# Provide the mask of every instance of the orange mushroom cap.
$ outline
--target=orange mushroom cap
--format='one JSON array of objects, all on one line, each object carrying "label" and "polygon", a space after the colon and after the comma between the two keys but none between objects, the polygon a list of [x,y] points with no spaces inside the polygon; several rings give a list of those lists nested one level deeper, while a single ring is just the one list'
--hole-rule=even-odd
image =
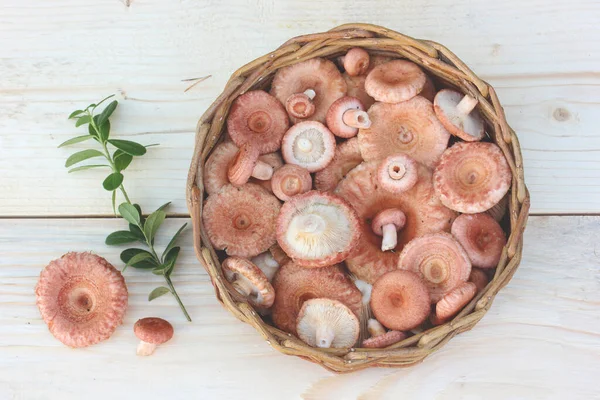
[{"label": "orange mushroom cap", "polygon": [[389,57],[377,55],[372,55],[370,58],[369,69],[364,75],[352,76],[346,72],[343,77],[347,85],[347,95],[358,98],[367,110],[376,101],[365,91],[365,83],[368,72],[377,66],[387,62],[392,59]]},{"label": "orange mushroom cap", "polygon": [[276,171],[271,179],[272,191],[281,201],[286,201],[296,195],[310,191],[312,187],[312,178],[308,170],[299,166],[292,164],[287,164]]},{"label": "orange mushroom cap", "polygon": [[109,338],[122,322],[128,303],[128,292],[122,274],[103,258],[90,253],[80,253],[70,252],[58,259],[50,262],[41,273],[36,288],[36,303],[43,319],[52,334],[65,345],[76,348],[92,345]]},{"label": "orange mushroom cap", "polygon": [[330,163],[334,156],[336,146],[335,137],[327,127],[319,122],[315,121],[307,121],[298,123],[288,130],[283,138],[281,150],[283,157],[287,163],[298,165],[305,168],[310,172],[316,172],[322,170]]},{"label": "orange mushroom cap", "polygon": [[282,137],[289,127],[289,122],[285,108],[277,99],[266,92],[261,90],[256,90],[247,92],[239,96],[232,104],[227,120],[227,126],[229,135],[231,139],[236,145],[240,147],[247,143],[255,146],[260,154],[274,152],[280,148]]},{"label": "orange mushroom cap", "polygon": [[501,227],[495,219],[486,213],[481,213],[477,214],[462,214],[454,221],[451,230],[452,234],[465,250],[471,261],[472,265],[481,268],[495,268],[499,262],[503,248],[506,244],[506,237],[504,232]]},{"label": "orange mushroom cap", "polygon": [[286,106],[286,110],[290,116],[299,119],[305,119],[310,117],[315,114],[316,108],[311,98],[307,94],[303,93],[297,93],[290,96],[285,102]]},{"label": "orange mushroom cap", "polygon": [[468,143],[460,141],[444,152],[434,172],[434,187],[443,204],[452,209],[460,212],[472,214],[486,211],[500,201],[509,190],[512,178],[511,171],[506,160],[499,147],[493,143],[481,142]]},{"label": "orange mushroom cap", "polygon": [[370,121],[364,107],[358,98],[346,96],[335,101],[331,106],[327,114],[326,120],[328,128],[337,136],[343,138],[350,138],[356,136],[360,128],[368,128],[370,125]]},{"label": "orange mushroom cap", "polygon": [[366,50],[356,47],[349,50],[344,57],[343,63],[344,69],[349,75],[354,76],[362,75],[366,73],[369,69],[370,58],[369,54]]},{"label": "orange mushroom cap", "polygon": [[447,147],[450,135],[436,117],[431,102],[420,96],[416,96],[410,100],[395,104],[376,103],[367,111],[371,121],[370,128],[359,130],[358,137],[362,156],[367,161],[380,159],[400,153],[404,153],[431,168],[435,165]]},{"label": "orange mushroom cap", "polygon": [[484,123],[478,111],[473,108],[477,105],[478,101],[472,97],[450,89],[443,89],[435,95],[434,104],[434,109],[437,116],[440,121],[451,134],[469,142],[478,141],[484,138]]},{"label": "orange mushroom cap", "polygon": [[240,257],[229,257],[222,262],[223,272],[227,280],[233,285],[235,289],[247,299],[249,303],[256,307],[267,308],[272,305],[275,297],[275,292],[273,287],[266,276],[255,264],[248,260]]},{"label": "orange mushroom cap", "polygon": [[248,183],[239,187],[228,185],[222,188],[219,192],[209,196],[205,203],[202,217],[209,239],[214,247],[220,250],[225,250],[228,255],[234,255],[242,257],[252,257],[265,251],[276,242],[275,224],[280,208],[280,203],[278,199],[263,188],[254,184]]},{"label": "orange mushroom cap", "polygon": [[328,165],[323,169],[315,174],[315,189],[323,191],[333,191],[336,187],[341,179],[351,170],[360,164],[363,160],[360,151],[358,140],[357,138],[353,138],[336,146],[334,157]]},{"label": "orange mushroom cap", "polygon": [[426,76],[419,66],[409,61],[403,60],[393,60],[380,65],[371,70],[367,76],[365,83],[365,88],[368,94],[377,101],[388,103],[397,103],[409,100],[421,92],[426,82]]},{"label": "orange mushroom cap", "polygon": [[414,239],[405,246],[399,257],[398,268],[418,273],[424,281],[428,288],[432,303],[435,303],[452,290],[468,280],[471,270],[471,264],[467,255],[461,246],[450,234],[442,232],[422,236]]},{"label": "orange mushroom cap", "polygon": [[[312,90],[316,93],[313,101],[315,108],[315,112],[309,119],[324,123],[328,109],[334,101],[346,94],[347,88],[346,83],[334,63],[326,59],[320,58],[313,58],[290,66],[279,69],[275,74],[271,87],[271,95],[272,93],[283,105],[292,94],[303,93],[308,90]],[[294,124],[302,120],[290,115],[290,118]]]},{"label": "orange mushroom cap", "polygon": [[397,154],[386,158],[381,164],[378,170],[378,181],[382,188],[393,193],[401,193],[411,189],[416,184],[418,177],[418,166],[416,161],[410,157],[404,154]]},{"label": "orange mushroom cap", "polygon": [[465,282],[446,294],[436,305],[436,314],[437,320],[443,323],[456,314],[476,296],[477,288],[475,284],[471,282]]},{"label": "orange mushroom cap", "polygon": [[228,169],[227,174],[229,181],[236,186],[240,186],[248,182],[252,176],[260,180],[270,180],[273,174],[273,168],[268,164],[260,161],[258,152],[255,147],[245,143],[239,150],[237,154],[231,162]]},{"label": "orange mushroom cap", "polygon": [[408,336],[403,332],[395,330],[392,330],[387,332],[382,335],[376,336],[366,339],[362,343],[362,347],[367,348],[384,348],[390,346],[403,340]]},{"label": "orange mushroom cap", "polygon": [[474,267],[473,267],[471,271],[471,273],[469,277],[469,282],[470,282],[474,283],[477,288],[478,293],[479,292],[483,291],[489,282],[489,279],[485,271],[481,269]]},{"label": "orange mushroom cap", "polygon": [[430,299],[427,288],[419,276],[412,272],[400,270],[394,270],[383,275],[374,283],[371,298],[371,308],[375,316],[380,323],[389,329],[396,330],[409,330],[415,328],[425,321],[430,312]]},{"label": "orange mushroom cap", "polygon": [[174,336],[174,328],[169,322],[161,318],[155,317],[148,317],[137,320],[134,326],[134,334],[141,340],[148,343],[159,345],[168,341]]}]

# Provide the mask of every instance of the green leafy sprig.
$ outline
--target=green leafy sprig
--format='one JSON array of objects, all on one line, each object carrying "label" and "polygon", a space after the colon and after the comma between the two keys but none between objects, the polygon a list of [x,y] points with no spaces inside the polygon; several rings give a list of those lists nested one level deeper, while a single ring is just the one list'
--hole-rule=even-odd
[{"label": "green leafy sprig", "polygon": [[[137,248],[130,248],[123,251],[120,256],[125,265],[123,272],[129,266],[139,269],[148,270],[157,275],[163,276],[167,285],[154,288],[147,298],[151,301],[170,292],[175,298],[188,321],[191,319],[173,285],[171,278],[181,248],[175,244],[187,223],[176,232],[160,256],[156,251],[154,245],[155,237],[166,216],[165,208],[169,206],[170,202],[160,207],[145,218],[139,205],[132,203],[123,185],[124,177],[123,172],[131,163],[134,157],[143,156],[151,145],[144,145],[131,141],[110,138],[110,118],[118,105],[116,99],[109,103],[99,114],[95,114],[96,109],[103,103],[115,95],[111,95],[96,104],[91,104],[83,110],[77,110],[69,115],[69,119],[75,119],[75,127],[88,125],[88,134],[75,137],[60,144],[58,148],[93,139],[99,145],[100,149],[95,148],[79,151],[69,156],[64,166],[70,168],[69,173],[96,168],[109,168],[111,172],[102,183],[105,190],[112,192],[112,202],[113,210],[116,214],[116,201],[117,191],[121,192],[125,200],[118,208],[119,215],[129,223],[128,229],[114,232],[107,236],[105,243],[110,246],[138,242],[146,246],[148,250]],[[103,156],[105,163],[72,167],[83,161]],[[111,151],[108,147],[115,147]]]}]

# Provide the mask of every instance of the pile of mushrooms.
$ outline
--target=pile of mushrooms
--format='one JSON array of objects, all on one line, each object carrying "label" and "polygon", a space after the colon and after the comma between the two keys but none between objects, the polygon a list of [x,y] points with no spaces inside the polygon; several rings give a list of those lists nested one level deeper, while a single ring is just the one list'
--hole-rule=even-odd
[{"label": "pile of mushrooms", "polygon": [[432,78],[411,61],[372,55],[360,48],[353,48],[333,61],[319,57],[277,70],[269,91],[253,90],[240,95],[232,104],[223,141],[215,147],[199,175],[207,192],[202,217],[208,238],[223,259],[222,271],[236,300],[249,302],[268,321],[311,346],[349,348],[356,346],[379,348],[390,346],[418,332],[453,319],[489,282],[507,240],[501,224],[506,210],[506,195],[511,185],[512,173],[502,152],[486,135],[484,122],[477,109],[478,100],[448,87],[437,92]]}]

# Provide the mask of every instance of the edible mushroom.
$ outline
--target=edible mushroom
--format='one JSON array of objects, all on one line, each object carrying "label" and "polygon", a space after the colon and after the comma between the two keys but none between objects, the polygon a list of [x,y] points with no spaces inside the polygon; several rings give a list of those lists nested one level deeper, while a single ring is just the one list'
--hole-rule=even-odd
[{"label": "edible mushroom", "polygon": [[381,324],[380,322],[375,319],[370,319],[368,322],[368,330],[371,336],[371,337],[367,339],[362,342],[362,346],[366,348],[384,348],[396,343],[406,338],[407,336],[404,332],[392,330],[386,332],[385,328]]},{"label": "edible mushroom", "polygon": [[477,288],[478,293],[479,292],[483,291],[489,282],[489,279],[485,271],[481,269],[474,267],[473,267],[471,271],[471,273],[469,277],[469,282],[470,282],[474,283]]},{"label": "edible mushroom", "polygon": [[450,89],[443,89],[436,94],[434,101],[434,109],[436,114],[441,122],[450,133],[468,142],[478,141],[484,138],[484,124],[479,112],[474,108],[478,104],[478,100],[472,97]]},{"label": "edible mushroom", "polygon": [[336,187],[341,179],[351,170],[360,164],[363,160],[360,151],[358,140],[357,138],[352,138],[336,146],[334,157],[330,163],[323,169],[315,174],[315,189],[323,191],[333,191]]},{"label": "edible mushroom", "polygon": [[249,303],[256,307],[263,308],[269,308],[273,303],[275,296],[275,291],[268,278],[255,264],[248,260],[240,257],[229,257],[223,261],[222,266],[225,277],[239,293],[247,299]]},{"label": "edible mushroom", "polygon": [[286,201],[296,195],[304,193],[312,189],[312,178],[308,170],[297,165],[291,164],[286,164],[274,173],[271,180],[271,185],[273,193],[282,201]]},{"label": "edible mushroom", "polygon": [[314,172],[322,170],[330,163],[334,156],[336,145],[335,138],[331,131],[324,125],[316,121],[307,121],[298,123],[289,129],[283,138],[281,150],[284,160],[288,163],[298,165],[305,168],[310,172]]},{"label": "edible mushroom", "polygon": [[262,181],[270,180],[273,174],[273,168],[267,163],[259,159],[259,154],[255,146],[247,143],[241,147],[229,166],[227,174],[229,181],[236,186],[240,186],[248,182],[251,176]]},{"label": "edible mushroom", "polygon": [[380,211],[374,218],[371,226],[375,234],[382,237],[381,251],[394,250],[397,245],[397,232],[403,228],[406,222],[406,216],[399,208],[390,208]]},{"label": "edible mushroom", "polygon": [[503,248],[506,243],[506,237],[504,232],[501,227],[495,219],[486,213],[481,213],[477,214],[463,214],[456,218],[451,227],[451,233],[462,246],[469,257],[473,266],[481,268],[495,268],[499,262]]},{"label": "edible mushroom", "polygon": [[382,188],[390,192],[398,194],[411,189],[416,183],[418,178],[417,163],[414,159],[404,154],[396,154],[388,157],[381,162],[378,171],[378,181]]},{"label": "edible mushroom", "polygon": [[360,128],[369,128],[371,124],[369,117],[365,109],[360,100],[354,97],[346,96],[337,100],[333,103],[328,111],[326,119],[327,127],[337,136],[343,138],[350,138],[356,136]]},{"label": "edible mushroom", "polygon": [[343,58],[343,66],[345,71],[351,76],[356,76],[365,74],[369,69],[370,58],[369,53],[365,50],[359,47],[355,47],[350,49]]},{"label": "edible mushroom", "polygon": [[435,85],[430,77],[426,75],[426,81],[424,86],[419,95],[425,98],[431,102],[434,102],[436,91]]},{"label": "edible mushroom", "polygon": [[[358,98],[367,110],[376,101],[365,91],[365,82],[368,72],[377,66],[391,60],[390,57],[378,55],[371,55],[369,65],[369,69],[364,75],[352,76],[346,72],[342,75],[347,85],[347,95]],[[433,97],[432,95],[431,101],[433,101]]]},{"label": "edible mushroom", "polygon": [[370,71],[366,78],[365,85],[366,92],[377,101],[388,103],[400,103],[411,99],[421,92],[426,82],[426,76],[419,66],[409,61],[403,60],[393,60],[376,67]]},{"label": "edible mushroom", "polygon": [[471,282],[465,282],[446,294],[436,305],[436,309],[435,314],[438,321],[442,323],[446,321],[456,314],[467,304],[474,298],[477,292],[477,288],[475,284]]},{"label": "edible mushroom", "polygon": [[271,251],[266,251],[252,258],[250,261],[260,269],[270,282],[272,281],[274,277],[280,266],[278,262],[272,254]]},{"label": "edible mushroom", "polygon": [[153,354],[157,346],[169,341],[173,337],[174,331],[173,326],[167,321],[163,319],[155,317],[147,317],[138,320],[134,325],[134,334],[141,340],[137,347],[136,355],[141,356],[148,356]]},{"label": "edible mushroom", "polygon": [[325,298],[317,298],[305,301],[298,315],[296,330],[300,339],[311,346],[322,348],[347,348],[352,347],[358,338],[360,329],[358,320],[355,314],[345,305],[338,301]]},{"label": "edible mushroom", "polygon": [[299,93],[293,94],[286,99],[286,110],[290,116],[299,119],[303,119],[310,118],[315,112],[316,108],[312,100],[315,96],[315,92],[309,89],[303,93]]}]

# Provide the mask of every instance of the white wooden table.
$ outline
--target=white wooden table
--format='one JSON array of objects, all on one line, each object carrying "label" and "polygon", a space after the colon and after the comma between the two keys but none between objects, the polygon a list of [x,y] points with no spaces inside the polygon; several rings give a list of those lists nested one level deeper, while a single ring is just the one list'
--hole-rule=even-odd
[{"label": "white wooden table", "polygon": [[[600,156],[600,3],[596,0],[547,1],[387,0],[324,1],[238,0],[231,1],[153,0],[0,0],[0,399],[204,398],[317,399],[600,399],[600,216]],[[237,67],[275,48],[291,36],[323,30],[350,21],[373,22],[415,36],[440,41],[454,51],[483,78],[496,87],[512,127],[519,133],[525,159],[526,180],[532,195],[532,213],[526,233],[523,263],[510,284],[499,294],[489,314],[471,331],[460,335],[420,365],[407,369],[371,369],[348,375],[335,375],[306,361],[278,354],[250,327],[239,322],[216,302],[208,277],[194,258],[189,230],[174,280],[194,321],[187,324],[171,296],[147,303],[147,293],[161,282],[157,276],[132,270],[126,272],[131,304],[124,323],[109,341],[85,349],[69,350],[50,335],[34,303],[34,286],[42,266],[70,250],[93,250],[118,265],[120,249],[103,245],[105,234],[122,226],[122,221],[111,217],[110,195],[100,185],[104,172],[90,171],[68,175],[63,164],[70,151],[55,146],[78,131],[65,118],[69,111],[115,92],[122,103],[113,117],[114,135],[160,145],[125,171],[129,195],[148,210],[172,199],[171,218],[165,223],[171,233],[187,218],[184,189],[196,121]],[[166,317],[175,324],[176,337],[150,358],[135,357],[134,320],[147,315]],[[209,75],[213,77],[184,94],[185,79]]]}]

